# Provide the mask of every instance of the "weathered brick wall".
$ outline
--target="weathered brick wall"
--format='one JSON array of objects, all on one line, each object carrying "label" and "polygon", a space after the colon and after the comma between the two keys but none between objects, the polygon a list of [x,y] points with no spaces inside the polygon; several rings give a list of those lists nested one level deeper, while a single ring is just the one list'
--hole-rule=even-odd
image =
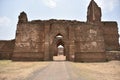
[{"label": "weathered brick wall", "polygon": [[120,60],[120,51],[107,51],[106,54],[106,58],[108,61],[113,60]]},{"label": "weathered brick wall", "polygon": [[[107,51],[118,50],[119,48],[119,39],[117,23],[115,22],[102,22],[101,19],[102,14],[101,13],[101,9],[96,3],[94,0],[91,0],[91,1],[88,7],[87,16],[87,22],[74,21],[68,20],[53,20],[55,19],[47,20],[38,20],[28,21],[27,14],[24,12],[20,13],[17,26],[16,36],[15,41],[15,46],[13,41],[0,42],[0,59],[7,59],[12,57],[12,60],[52,60],[54,55],[57,54],[57,45],[60,44],[64,45],[64,49],[65,49],[64,53],[66,56],[67,60],[72,61],[70,60],[81,61],[104,61],[107,59],[105,55],[106,50]],[[112,54],[116,60],[116,58],[118,54],[116,52],[115,54],[111,53],[106,54],[108,58],[108,59],[112,59]],[[61,34],[63,37],[63,39],[59,40],[55,38],[57,34]],[[14,48],[14,52],[13,50]],[[12,53],[13,51],[13,55]]]},{"label": "weathered brick wall", "polygon": [[11,59],[12,54],[14,49],[14,45],[15,41],[13,40],[6,41],[4,40],[5,41],[0,41],[0,59]]},{"label": "weathered brick wall", "polygon": [[44,58],[44,38],[45,40],[44,35],[44,24],[40,23],[41,22],[37,23],[37,21],[32,21],[34,22],[19,23],[18,22],[17,29],[15,43],[15,45],[14,52],[12,56],[12,60],[43,60]]},{"label": "weathered brick wall", "polygon": [[[32,52],[43,52],[44,51],[44,47],[41,47],[45,45],[41,45],[44,43],[44,26],[42,25],[35,24],[29,23],[25,23],[27,24],[19,24],[18,27],[16,34],[16,38],[15,42],[16,40],[15,48],[15,52],[20,52],[18,51],[23,52],[29,52],[27,51]],[[41,49],[38,49],[39,48]]]},{"label": "weathered brick wall", "polygon": [[118,50],[119,48],[119,37],[117,23],[115,22],[102,22],[103,34],[105,42],[105,46],[107,51]]},{"label": "weathered brick wall", "polygon": [[12,60],[19,61],[43,61],[44,60],[43,56],[44,58],[44,53],[40,52],[41,53],[37,52],[16,52],[16,54],[15,52],[13,56],[15,57],[12,57]]},{"label": "weathered brick wall", "polygon": [[105,53],[103,52],[104,53],[100,52],[102,53],[98,52],[79,52],[81,53],[77,52],[79,53],[75,53],[75,60],[73,61],[78,62],[97,62],[106,61]]},{"label": "weathered brick wall", "polygon": [[76,26],[75,33],[75,42],[79,42],[79,44],[76,44],[78,43],[75,44],[79,46],[76,46],[76,50],[77,48],[76,52],[104,52],[105,51],[104,47],[105,49],[104,44],[104,40],[103,36],[101,32],[101,30],[99,26],[100,25],[89,25],[91,24],[87,25],[85,24],[83,25],[81,27],[81,25],[77,27]]},{"label": "weathered brick wall", "polygon": [[[104,51],[105,53],[104,39],[99,25],[94,25],[88,24],[90,25],[85,24],[83,25],[78,25],[80,26],[76,27],[75,32],[75,61],[81,61],[79,60],[84,61],[105,61],[105,55]],[[85,57],[86,56],[88,57]]]}]

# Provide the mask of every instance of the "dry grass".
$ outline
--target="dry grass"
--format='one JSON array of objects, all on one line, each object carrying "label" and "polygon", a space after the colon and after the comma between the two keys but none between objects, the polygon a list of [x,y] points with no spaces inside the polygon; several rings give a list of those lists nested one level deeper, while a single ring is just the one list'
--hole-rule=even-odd
[{"label": "dry grass", "polygon": [[0,60],[0,80],[25,80],[25,78],[26,78],[30,75],[32,75],[32,71],[33,72],[44,67],[48,65],[48,62],[13,62],[9,60]]},{"label": "dry grass", "polygon": [[87,79],[85,80],[120,80],[120,61],[109,61],[111,62],[97,63],[72,63],[72,65],[78,69],[77,73],[81,76],[83,76],[83,77]]},{"label": "dry grass", "polygon": [[[81,76],[82,77],[87,79],[85,80],[120,80],[120,61],[109,61],[111,62],[97,63],[75,63],[70,62],[73,67],[73,69],[77,69],[74,71],[77,71],[75,72]],[[14,62],[7,60],[1,60],[0,63],[0,80],[26,80],[27,77],[32,75],[33,72],[42,68],[48,65],[50,63],[48,62]]]}]

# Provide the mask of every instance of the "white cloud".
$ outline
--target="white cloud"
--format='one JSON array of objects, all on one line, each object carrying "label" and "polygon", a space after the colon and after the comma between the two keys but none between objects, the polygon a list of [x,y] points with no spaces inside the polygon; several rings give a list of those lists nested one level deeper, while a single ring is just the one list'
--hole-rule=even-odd
[{"label": "white cloud", "polygon": [[57,5],[57,0],[42,0],[45,5],[50,8],[55,8]]},{"label": "white cloud", "polygon": [[4,16],[2,17],[0,17],[0,27],[3,27],[10,26],[11,22],[11,21],[8,17]]},{"label": "white cloud", "polygon": [[105,11],[113,11],[113,9],[116,9],[114,8],[120,4],[120,0],[95,0],[100,7]]},{"label": "white cloud", "polygon": [[16,25],[12,25],[16,23],[12,21],[14,20],[12,20],[6,16],[0,16],[0,40],[8,40],[16,38],[15,37]]}]

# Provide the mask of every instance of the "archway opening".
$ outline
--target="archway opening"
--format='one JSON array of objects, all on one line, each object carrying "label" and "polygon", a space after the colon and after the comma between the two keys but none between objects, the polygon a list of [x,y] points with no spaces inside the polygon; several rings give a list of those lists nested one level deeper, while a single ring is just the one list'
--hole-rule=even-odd
[{"label": "archway opening", "polygon": [[65,45],[63,41],[63,36],[61,34],[57,34],[59,35],[56,35],[55,39],[56,43],[55,41],[56,48],[53,58],[54,61],[62,61],[66,60],[65,51],[64,45],[65,47]]},{"label": "archway opening", "polygon": [[57,51],[58,55],[64,55],[64,46],[60,45],[57,47],[58,51],[57,49],[58,53]]}]

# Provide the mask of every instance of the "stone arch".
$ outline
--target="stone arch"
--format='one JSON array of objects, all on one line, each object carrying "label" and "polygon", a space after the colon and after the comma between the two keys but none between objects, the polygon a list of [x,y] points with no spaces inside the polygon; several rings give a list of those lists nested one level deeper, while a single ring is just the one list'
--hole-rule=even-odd
[{"label": "stone arch", "polygon": [[[59,48],[57,47],[61,45],[62,47],[63,45],[64,51],[63,49],[63,54],[65,57],[66,53],[65,55],[65,50],[64,46],[65,48],[65,44],[63,40],[61,39],[59,40],[58,40],[56,45],[57,49]],[[59,54],[58,52],[57,55]],[[57,51],[58,51],[58,50],[57,50]]]},{"label": "stone arch", "polygon": [[[66,51],[66,47],[67,49],[66,44],[67,37],[65,33],[57,33],[52,36],[51,37],[52,39],[50,40],[52,40],[50,44],[50,59],[53,60],[53,56],[56,56],[58,51],[57,52],[58,49],[59,44],[60,45],[64,46],[64,54],[65,56],[67,52]],[[57,38],[57,36],[61,36],[63,38]]]},{"label": "stone arch", "polygon": [[54,39],[56,38],[56,36],[60,35],[64,38],[61,40],[66,41],[67,41],[68,37],[68,35],[67,31],[62,32],[64,31],[58,31],[60,32],[57,31],[49,33],[51,34],[50,37],[50,44],[52,44]]}]

